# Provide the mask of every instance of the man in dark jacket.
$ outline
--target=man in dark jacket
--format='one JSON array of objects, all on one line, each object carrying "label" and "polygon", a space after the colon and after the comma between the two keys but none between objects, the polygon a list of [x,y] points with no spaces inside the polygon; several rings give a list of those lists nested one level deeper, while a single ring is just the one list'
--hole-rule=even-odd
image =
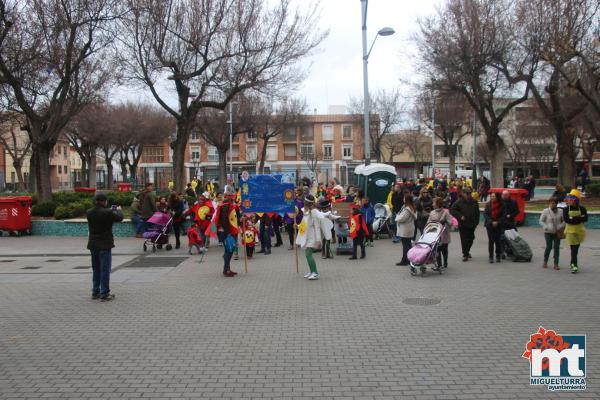
[{"label": "man in dark jacket", "polygon": [[107,208],[108,202],[107,195],[100,193],[95,196],[96,206],[87,211],[87,218],[89,230],[89,236],[87,248],[91,253],[93,276],[92,299],[100,299],[103,301],[109,301],[114,299],[114,294],[110,293],[109,283],[111,270],[112,258],[111,252],[114,245],[114,239],[112,231],[112,223],[123,221],[123,215],[118,207]]},{"label": "man in dark jacket", "polygon": [[511,199],[509,191],[506,190],[502,192],[502,201],[504,206],[503,223],[504,230],[512,229],[516,229],[516,218],[519,213],[519,209],[517,204],[515,200]]},{"label": "man in dark jacket", "polygon": [[237,236],[237,221],[235,221],[236,226],[232,226],[232,218],[234,218],[232,214],[235,211],[233,201],[230,195],[226,195],[222,205],[220,207],[217,223],[217,231],[223,242],[224,253],[223,257],[224,261],[223,274],[226,277],[233,277],[238,274],[230,269],[230,263],[236,246]]},{"label": "man in dark jacket", "polygon": [[147,224],[147,220],[157,211],[156,198],[153,192],[153,184],[148,182],[145,186],[144,190],[140,192],[140,205],[141,211],[140,215],[144,223],[144,227],[143,229],[145,232]]},{"label": "man in dark jacket", "polygon": [[463,256],[463,262],[465,262],[472,258],[470,251],[475,238],[475,231],[480,219],[480,212],[478,202],[473,198],[471,189],[467,187],[463,191],[461,196],[453,205],[451,209],[451,214],[459,221],[459,231]]}]

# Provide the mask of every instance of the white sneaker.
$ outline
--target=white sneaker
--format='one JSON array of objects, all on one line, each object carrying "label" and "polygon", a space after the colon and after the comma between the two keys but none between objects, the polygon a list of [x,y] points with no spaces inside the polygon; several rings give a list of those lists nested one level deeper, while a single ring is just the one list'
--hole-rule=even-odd
[{"label": "white sneaker", "polygon": [[308,277],[308,280],[318,280],[320,277],[321,276],[317,273],[316,273],[312,274],[312,275]]},{"label": "white sneaker", "polygon": [[311,272],[307,273],[304,277],[304,278],[308,278],[314,274]]}]

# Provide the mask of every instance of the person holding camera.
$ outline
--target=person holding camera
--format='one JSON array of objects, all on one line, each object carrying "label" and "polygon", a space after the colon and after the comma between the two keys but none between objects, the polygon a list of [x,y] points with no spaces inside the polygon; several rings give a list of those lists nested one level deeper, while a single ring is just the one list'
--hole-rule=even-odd
[{"label": "person holding camera", "polygon": [[93,273],[92,278],[92,299],[100,299],[103,301],[109,301],[114,299],[114,294],[111,294],[109,285],[112,261],[112,248],[114,248],[114,239],[112,229],[113,223],[123,221],[123,215],[120,207],[114,206],[108,209],[108,197],[103,193],[98,193],[95,197],[96,204],[92,209],[88,210],[86,215],[88,223],[89,232],[89,236],[87,248],[91,254],[91,260]]}]

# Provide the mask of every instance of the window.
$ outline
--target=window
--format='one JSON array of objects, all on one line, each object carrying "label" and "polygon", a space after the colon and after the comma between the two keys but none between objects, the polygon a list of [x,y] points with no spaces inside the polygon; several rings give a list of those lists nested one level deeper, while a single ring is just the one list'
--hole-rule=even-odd
[{"label": "window", "polygon": [[13,170],[11,173],[11,183],[16,183],[16,174]]},{"label": "window", "polygon": [[257,159],[257,146],[255,145],[247,145],[246,148],[246,161],[256,161]]},{"label": "window", "polygon": [[190,141],[193,142],[198,142],[200,139],[200,133],[198,132],[192,132],[190,135]]},{"label": "window", "polygon": [[199,162],[200,160],[200,158],[201,150],[199,146],[193,146],[191,147],[190,148],[190,161],[195,162]]},{"label": "window", "polygon": [[297,127],[290,127],[284,131],[283,136],[283,140],[286,141],[296,141],[297,139]]},{"label": "window", "polygon": [[329,144],[324,144],[323,147],[323,160],[333,160],[333,145]]},{"label": "window", "polygon": [[284,147],[284,156],[287,157],[296,157],[297,153],[297,146],[294,144],[285,144]]},{"label": "window", "polygon": [[[446,147],[446,145],[435,145],[435,153],[436,157],[447,158],[449,157],[449,151],[451,147],[451,146]],[[458,145],[458,146],[454,145],[456,148],[456,154],[454,154],[458,157],[462,157],[462,145]]]},{"label": "window", "polygon": [[342,158],[345,159],[352,159],[352,145],[346,144],[345,143],[342,147]]},{"label": "window", "polygon": [[322,140],[325,141],[329,141],[333,140],[334,136],[333,127],[332,125],[323,125],[322,130],[323,128],[322,135]]},{"label": "window", "polygon": [[313,140],[314,138],[314,126],[311,124],[307,124],[302,126],[301,131],[301,139],[304,140]]},{"label": "window", "polygon": [[66,145],[63,149],[63,158],[66,159],[67,159],[67,149]]},{"label": "window", "polygon": [[314,155],[314,146],[311,142],[311,144],[301,144],[300,150],[301,156],[304,159],[312,158]]},{"label": "window", "polygon": [[68,174],[68,166],[64,166],[64,173],[67,174]]},{"label": "window", "polygon": [[208,161],[216,162],[220,160],[219,159],[217,148],[214,146],[208,146],[207,153]]},{"label": "window", "polygon": [[352,125],[343,125],[342,131],[343,129],[342,139],[347,140],[351,140],[352,138]]},{"label": "window", "polygon": [[266,156],[266,160],[269,161],[277,161],[277,145],[268,145],[267,147]]},{"label": "window", "polygon": [[62,167],[60,164],[58,167],[58,174],[62,174]]},{"label": "window", "polygon": [[144,147],[143,154],[142,158],[144,163],[162,163],[164,158],[164,148],[160,146],[147,146],[149,147]]},{"label": "window", "polygon": [[246,133],[246,140],[249,142],[255,142],[257,139],[257,132],[252,130]]},{"label": "window", "polygon": [[[234,158],[239,158],[239,145],[234,145],[230,148],[232,148],[231,157]],[[228,154],[229,156],[229,152],[228,150]]]},{"label": "window", "polygon": [[57,154],[61,154],[61,146],[58,146],[57,150]]}]

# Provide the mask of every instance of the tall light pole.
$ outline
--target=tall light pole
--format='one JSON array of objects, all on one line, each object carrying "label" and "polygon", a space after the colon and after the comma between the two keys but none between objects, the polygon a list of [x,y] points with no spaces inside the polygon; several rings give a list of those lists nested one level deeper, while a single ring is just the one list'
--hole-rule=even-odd
[{"label": "tall light pole", "polygon": [[431,174],[434,181],[435,181],[435,147],[435,110],[436,104],[435,97],[435,93],[432,86],[432,110],[431,114],[432,126],[432,145],[431,149],[432,153],[432,167]]},{"label": "tall light pole", "polygon": [[227,122],[229,125],[229,142],[230,147],[229,152],[229,169],[230,175],[233,180],[233,157],[232,153],[233,145],[232,141],[233,137],[233,102],[229,102],[229,119]]},{"label": "tall light pole", "polygon": [[367,16],[368,0],[361,0],[362,18],[362,38],[363,60],[363,98],[364,108],[363,112],[364,134],[364,155],[365,165],[370,164],[370,101],[368,83],[368,59],[372,49],[378,36],[389,36],[395,33],[394,28],[386,27],[379,30],[367,52],[367,24],[366,26]]}]

